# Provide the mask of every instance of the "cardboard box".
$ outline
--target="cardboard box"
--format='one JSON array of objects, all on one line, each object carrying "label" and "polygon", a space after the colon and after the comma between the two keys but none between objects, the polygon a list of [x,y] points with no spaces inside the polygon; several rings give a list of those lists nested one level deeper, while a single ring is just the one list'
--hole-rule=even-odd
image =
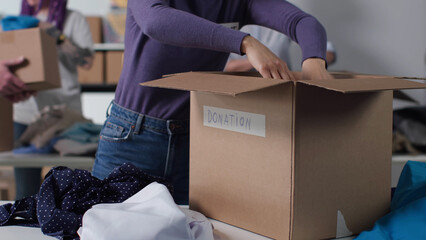
[{"label": "cardboard box", "polygon": [[101,17],[93,16],[87,16],[86,19],[89,25],[92,35],[93,44],[94,43],[101,43],[103,42],[102,35],[103,37],[102,28],[102,19]]},{"label": "cardboard box", "polygon": [[107,51],[106,54],[106,83],[111,84],[117,84],[120,78],[122,68],[123,64],[123,51]]},{"label": "cardboard box", "polygon": [[31,29],[3,32],[0,33],[0,60],[15,59],[23,55],[27,60],[22,65],[13,69],[14,73],[22,80],[25,82],[30,90],[43,90],[61,87],[61,82],[59,74],[56,40],[48,35],[43,31],[38,28],[33,28]]},{"label": "cardboard box", "polygon": [[207,216],[274,239],[326,239],[356,234],[373,226],[374,222],[388,212],[390,204],[391,175],[392,113],[392,89],[425,88],[424,84],[388,77],[335,75],[343,79],[334,79],[318,81],[291,81],[267,79],[255,77],[193,72],[171,75],[162,79],[141,84],[145,86],[161,87],[191,91],[190,160],[190,208],[201,212]]},{"label": "cardboard box", "polygon": [[103,83],[105,79],[105,56],[104,52],[95,52],[94,57],[94,61],[91,69],[89,70],[84,69],[80,67],[78,67],[78,78],[80,83],[83,84],[103,84]]},{"label": "cardboard box", "polygon": [[0,130],[1,135],[0,138],[0,152],[3,151],[8,151],[13,149],[13,120],[12,118],[13,112],[12,102],[11,102],[0,96],[0,117]]}]

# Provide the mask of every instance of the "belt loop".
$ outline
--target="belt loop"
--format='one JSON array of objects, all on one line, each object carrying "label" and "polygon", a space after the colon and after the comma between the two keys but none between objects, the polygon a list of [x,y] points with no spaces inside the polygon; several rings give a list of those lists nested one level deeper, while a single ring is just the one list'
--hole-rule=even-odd
[{"label": "belt loop", "polygon": [[135,125],[134,133],[137,134],[139,134],[142,128],[144,117],[145,119],[145,115],[141,114],[139,114],[137,119]]},{"label": "belt loop", "polygon": [[106,117],[108,118],[109,117],[111,108],[113,104],[114,100],[112,100],[108,106],[106,112]]},{"label": "belt loop", "polygon": [[167,130],[169,135],[173,135],[174,126],[171,120],[167,120],[166,122]]}]

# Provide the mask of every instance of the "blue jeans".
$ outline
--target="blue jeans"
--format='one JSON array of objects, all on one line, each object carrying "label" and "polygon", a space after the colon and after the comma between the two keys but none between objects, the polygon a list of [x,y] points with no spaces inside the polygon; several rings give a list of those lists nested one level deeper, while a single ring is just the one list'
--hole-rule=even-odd
[{"label": "blue jeans", "polygon": [[[14,167],[14,171],[16,186],[16,199],[21,199],[25,197],[31,196],[38,193],[41,183],[41,168],[20,168]],[[27,125],[21,124],[14,121],[14,140],[17,141],[27,128]]]},{"label": "blue jeans", "polygon": [[100,140],[92,173],[92,175],[100,179],[107,177],[112,170],[126,162],[130,162],[147,173],[153,175],[163,177],[173,184],[174,190],[172,196],[177,204],[188,204],[189,172],[189,120],[183,121],[163,120],[151,117],[135,112],[120,106],[112,101],[109,115],[107,109],[107,118],[100,134]]}]

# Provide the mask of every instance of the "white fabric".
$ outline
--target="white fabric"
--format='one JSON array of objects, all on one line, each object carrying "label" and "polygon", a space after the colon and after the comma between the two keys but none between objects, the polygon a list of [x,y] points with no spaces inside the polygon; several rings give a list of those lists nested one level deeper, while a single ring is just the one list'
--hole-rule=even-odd
[{"label": "white fabric", "polygon": [[[59,69],[62,87],[58,89],[49,90],[45,91],[41,91],[35,96],[26,101],[14,104],[14,121],[24,124],[28,124],[33,121],[40,110],[47,106],[65,104],[69,109],[73,109],[81,112],[80,86],[78,82],[77,65],[70,57],[58,52],[59,62]],[[75,44],[81,48],[88,48],[93,50],[93,43],[89,26],[84,16],[78,12],[74,11],[68,10],[64,25],[63,34]]]},{"label": "white fabric", "polygon": [[84,214],[82,226],[78,232],[82,240],[189,240],[213,240],[213,231],[212,226],[208,219],[201,214],[187,209],[182,209],[174,203],[172,196],[164,185],[157,183],[151,183],[136,194],[122,203],[110,204],[101,204],[95,205]]}]

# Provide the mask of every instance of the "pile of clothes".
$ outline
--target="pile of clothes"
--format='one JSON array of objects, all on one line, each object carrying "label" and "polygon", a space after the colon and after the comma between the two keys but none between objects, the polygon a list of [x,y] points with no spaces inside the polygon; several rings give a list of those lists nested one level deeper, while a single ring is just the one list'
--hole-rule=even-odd
[{"label": "pile of clothes", "polygon": [[85,240],[142,239],[148,240],[161,239],[192,240],[213,240],[213,227],[206,217],[199,213],[178,206],[174,202],[170,192],[173,191],[171,184],[161,178],[149,175],[145,173],[130,163],[126,163],[115,169],[104,181],[91,176],[90,172],[83,170],[74,170],[64,167],[53,168],[46,176],[38,194],[4,205],[0,207],[0,226],[7,226],[14,225],[32,227],[39,227],[44,234],[60,239]]},{"label": "pile of clothes", "polygon": [[15,154],[46,153],[59,152],[61,156],[72,155],[93,156],[96,152],[99,140],[99,136],[102,126],[93,123],[89,120],[84,118],[80,112],[69,109],[62,105],[56,105],[54,106],[48,106],[41,110],[36,120],[28,126],[24,133],[20,137],[18,147],[14,151]]}]

